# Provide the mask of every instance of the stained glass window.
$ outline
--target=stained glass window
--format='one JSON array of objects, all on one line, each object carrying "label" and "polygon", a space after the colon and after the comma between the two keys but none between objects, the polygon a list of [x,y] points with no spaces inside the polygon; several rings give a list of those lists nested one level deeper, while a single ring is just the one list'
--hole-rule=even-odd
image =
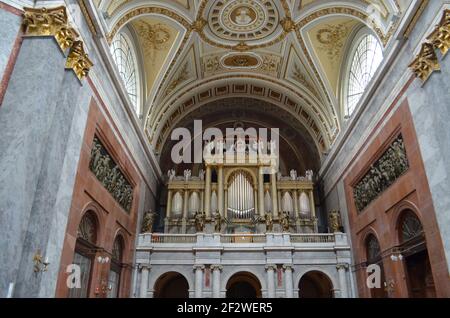
[{"label": "stained glass window", "polygon": [[111,50],[113,58],[116,64],[126,89],[126,90],[135,109],[136,113],[139,113],[138,96],[138,83],[137,60],[131,45],[129,38],[123,33],[119,33],[114,39],[111,45]]},{"label": "stained glass window", "polygon": [[352,57],[350,70],[348,76],[348,83],[346,105],[346,116],[351,116],[371,80],[383,59],[383,53],[381,45],[373,35],[368,34],[363,37],[358,44],[355,52]]}]

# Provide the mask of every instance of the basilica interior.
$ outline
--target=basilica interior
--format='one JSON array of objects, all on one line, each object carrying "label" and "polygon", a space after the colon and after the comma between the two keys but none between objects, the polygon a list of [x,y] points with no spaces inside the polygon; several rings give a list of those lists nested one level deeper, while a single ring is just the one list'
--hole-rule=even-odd
[{"label": "basilica interior", "polygon": [[0,0],[0,217],[1,247],[0,298],[443,298],[450,297],[450,142],[450,58],[450,0],[431,0]]}]

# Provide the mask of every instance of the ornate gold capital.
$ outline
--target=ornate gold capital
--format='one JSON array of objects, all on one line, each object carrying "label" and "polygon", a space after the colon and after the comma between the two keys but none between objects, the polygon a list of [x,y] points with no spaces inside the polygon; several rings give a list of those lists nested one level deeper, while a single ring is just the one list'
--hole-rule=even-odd
[{"label": "ornate gold capital", "polygon": [[419,54],[413,62],[409,66],[413,71],[416,77],[421,79],[425,83],[434,71],[439,71],[440,67],[438,59],[433,45],[429,43],[424,43]]},{"label": "ornate gold capital", "polygon": [[80,81],[85,78],[88,74],[93,64],[85,51],[83,41],[75,41],[73,45],[70,50],[66,65],[66,69],[72,69]]},{"label": "ornate gold capital", "polygon": [[51,36],[55,38],[62,51],[64,51],[71,47],[73,43],[78,36],[78,34],[68,23],[68,18],[66,8],[62,6],[54,8],[24,8],[24,16],[23,23],[25,36],[33,37],[42,36]]},{"label": "ornate gold capital", "polygon": [[442,18],[440,22],[436,27],[432,34],[426,38],[434,45],[434,46],[440,50],[444,57],[448,52],[450,47],[450,9],[445,10]]}]

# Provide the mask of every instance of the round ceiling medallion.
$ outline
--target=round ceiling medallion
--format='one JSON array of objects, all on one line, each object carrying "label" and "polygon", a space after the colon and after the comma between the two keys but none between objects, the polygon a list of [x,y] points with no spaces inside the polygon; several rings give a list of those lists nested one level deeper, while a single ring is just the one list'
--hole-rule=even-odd
[{"label": "round ceiling medallion", "polygon": [[272,0],[218,0],[211,6],[209,17],[209,27],[213,34],[222,39],[234,41],[245,41],[258,40],[266,37],[274,32],[277,28],[279,24],[279,18],[278,11]]}]

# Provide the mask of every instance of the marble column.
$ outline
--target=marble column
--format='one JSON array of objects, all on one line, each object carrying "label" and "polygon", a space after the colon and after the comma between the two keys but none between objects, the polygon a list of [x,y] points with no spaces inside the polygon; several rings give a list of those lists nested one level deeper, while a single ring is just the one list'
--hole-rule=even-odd
[{"label": "marble column", "polygon": [[348,264],[338,264],[336,267],[338,272],[340,289],[340,294],[341,298],[348,298],[348,292],[347,288],[348,284],[347,285],[347,280],[346,276],[347,276],[346,272],[348,267]]},{"label": "marble column", "polygon": [[259,168],[258,179],[258,199],[259,205],[258,203],[259,213],[260,217],[264,218],[265,217],[264,198],[264,173],[263,175],[264,170],[263,167],[261,167]]},{"label": "marble column", "polygon": [[185,189],[187,190],[184,190],[183,207],[183,219],[187,219],[188,215],[188,210],[189,194],[189,190]]},{"label": "marble column", "polygon": [[220,165],[218,167],[218,211],[219,213],[223,218],[224,214],[224,188],[223,171],[223,167],[224,166]]},{"label": "marble column", "polygon": [[294,207],[295,217],[298,219],[300,217],[299,206],[299,201],[298,192],[299,191],[295,190],[293,192]]},{"label": "marble column", "polygon": [[168,196],[166,210],[166,218],[169,219],[170,219],[172,211],[172,203],[173,195],[172,190],[169,190],[168,192]]},{"label": "marble column", "polygon": [[284,265],[283,267],[284,271],[285,281],[285,293],[286,293],[285,297],[288,298],[294,298],[293,287],[293,274],[292,265]]},{"label": "marble column", "polygon": [[206,168],[205,181],[205,193],[204,204],[205,202],[204,210],[206,217],[206,218],[210,218],[211,200],[211,166],[207,166]]},{"label": "marble column", "polygon": [[272,207],[272,211],[273,217],[278,217],[278,213],[277,192],[277,176],[276,174],[272,174],[270,175],[271,187],[271,191]]},{"label": "marble column", "polygon": [[141,266],[140,264],[141,272],[140,292],[139,294],[140,298],[147,298],[148,287],[149,273],[151,267],[150,266],[146,264],[142,264]]},{"label": "marble column", "polygon": [[[24,38],[16,60],[0,110],[0,202],[0,232],[4,238],[9,238],[1,243],[0,263],[2,267],[0,274],[0,297],[5,297],[10,283],[15,281],[14,297],[55,297],[57,277],[61,270],[58,265],[60,261],[72,199],[73,191],[90,103],[91,91],[87,81],[80,82],[73,72],[65,69],[66,55],[61,50],[54,38],[48,37]],[[39,249],[44,257],[48,257],[50,264],[46,273],[36,275],[33,270],[33,257]]]},{"label": "marble column", "polygon": [[220,281],[221,271],[223,268],[223,266],[219,265],[211,265],[212,275],[212,288],[213,286],[212,297],[215,298],[220,298]]},{"label": "marble column", "polygon": [[193,266],[195,274],[195,298],[202,298],[203,282],[203,272],[205,268],[205,266],[203,265],[197,264]]},{"label": "marble column", "polygon": [[225,186],[224,193],[224,217],[227,217],[228,203],[228,190]]},{"label": "marble column", "polygon": [[268,298],[275,298],[275,292],[276,288],[275,283],[275,277],[276,265],[266,265],[267,279],[267,294]]}]

